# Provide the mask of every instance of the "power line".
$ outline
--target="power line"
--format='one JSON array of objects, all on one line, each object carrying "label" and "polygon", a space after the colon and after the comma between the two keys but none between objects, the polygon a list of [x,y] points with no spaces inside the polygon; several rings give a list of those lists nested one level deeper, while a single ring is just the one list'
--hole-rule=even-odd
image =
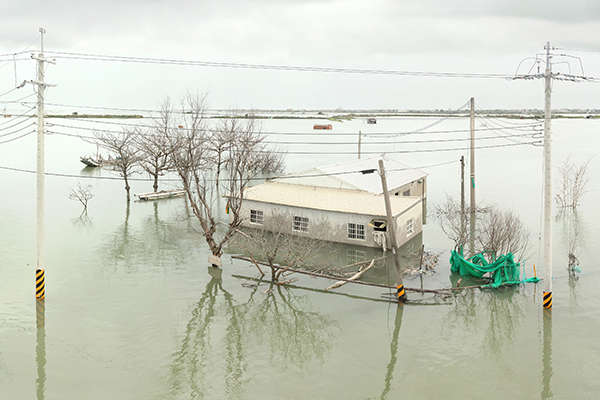
[{"label": "power line", "polygon": [[216,62],[172,59],[137,57],[125,56],[103,55],[84,53],[58,52],[49,51],[46,53],[53,54],[58,59],[68,59],[119,62],[132,63],[155,64],[161,64],[206,67],[270,70],[310,72],[339,73],[356,74],[383,75],[432,77],[463,78],[506,79],[512,76],[501,74],[465,73],[445,72],[413,71],[386,70],[342,68],[299,66],[235,63]]},{"label": "power line", "polygon": [[[0,141],[0,144],[3,144],[11,142],[29,135],[32,133],[36,132],[35,131],[31,131],[29,132],[24,134],[20,136],[3,141]],[[35,172],[34,170],[33,172]]]},{"label": "power line", "polygon": [[[447,138],[445,139],[409,140],[407,141],[390,141],[392,142],[381,141],[362,144],[367,145],[406,144],[436,143],[470,141],[470,138]],[[316,142],[294,141],[274,141],[264,140],[260,142],[264,144],[283,145],[356,145],[356,141],[348,142],[336,142],[328,141]],[[84,140],[89,139],[93,140],[96,139],[95,137],[69,133],[46,129],[48,133],[71,137],[79,138]],[[502,135],[501,138],[530,138],[532,134],[530,133],[517,133],[519,134]],[[101,130],[90,128],[80,128],[83,129],[87,129],[99,132],[103,132],[115,134],[121,134],[122,132],[106,130]],[[489,136],[485,137],[479,137],[478,140],[494,140],[498,139],[498,136]],[[137,134],[138,136],[147,137],[157,136],[156,135],[146,134]],[[54,126],[65,127],[72,128],[70,127],[58,124],[48,124],[49,127]],[[493,131],[500,129],[488,128],[494,134],[499,135]],[[352,134],[354,137],[356,134]]]},{"label": "power line", "polygon": [[[277,176],[269,178],[260,177],[248,179],[252,181],[263,181],[274,179],[287,179],[310,178],[328,176],[334,176],[361,173],[364,171],[356,170],[358,171],[351,171],[332,173],[327,173],[307,175],[289,175]],[[50,176],[72,178],[77,178],[103,180],[122,180],[122,177],[106,176],[88,176],[69,174],[65,174],[45,172],[44,174]],[[425,169],[452,164],[459,162],[454,160],[446,162],[412,168],[412,167],[391,169],[387,170],[389,172],[396,172],[405,170],[420,169]],[[18,168],[0,166],[1,169],[18,172],[35,174],[36,171]],[[128,177],[128,181],[134,181],[153,182],[154,178],[134,178]],[[180,179],[160,178],[159,182],[180,182]],[[219,182],[231,181],[233,179],[221,178],[220,177]],[[216,179],[209,179],[208,182],[216,182]]]},{"label": "power line", "polygon": [[[24,118],[26,119],[22,119],[21,121],[9,126],[4,127],[0,128],[0,131],[4,131],[5,130],[10,129],[17,126],[22,124],[25,122],[29,121],[29,118]],[[5,133],[4,135],[0,135],[0,137],[6,135]],[[34,123],[30,124],[33,125],[33,124]],[[12,122],[11,120],[10,122]]]}]

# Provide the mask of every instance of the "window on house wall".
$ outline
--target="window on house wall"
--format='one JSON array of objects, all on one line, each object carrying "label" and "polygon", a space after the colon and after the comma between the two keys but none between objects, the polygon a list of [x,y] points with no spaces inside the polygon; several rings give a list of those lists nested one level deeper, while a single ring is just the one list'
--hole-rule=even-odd
[{"label": "window on house wall", "polygon": [[408,220],[406,226],[406,232],[407,236],[412,234],[414,231],[414,218],[412,218]]},{"label": "window on house wall", "polygon": [[369,224],[369,226],[373,227],[374,231],[379,231],[383,232],[387,231],[387,221],[385,220],[379,220],[373,219]]},{"label": "window on house wall", "polygon": [[250,222],[256,224],[262,225],[263,224],[264,216],[263,211],[259,210],[250,210]]},{"label": "window on house wall", "polygon": [[294,231],[303,232],[308,232],[309,230],[309,219],[305,217],[295,216],[294,215],[293,222],[293,229]]},{"label": "window on house wall", "polygon": [[348,234],[348,238],[352,239],[365,240],[365,227],[363,224],[349,223],[347,224]]},{"label": "window on house wall", "polygon": [[404,191],[402,195],[405,196],[410,196],[410,189],[405,191]]}]

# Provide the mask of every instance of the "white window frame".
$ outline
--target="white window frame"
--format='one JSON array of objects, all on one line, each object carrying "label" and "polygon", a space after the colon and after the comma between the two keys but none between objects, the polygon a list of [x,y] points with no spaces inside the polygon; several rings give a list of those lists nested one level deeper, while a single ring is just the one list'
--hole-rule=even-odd
[{"label": "white window frame", "polygon": [[250,223],[259,225],[263,225],[264,221],[264,212],[261,210],[257,210],[251,209],[250,212]]},{"label": "white window frame", "polygon": [[349,239],[360,240],[365,240],[366,237],[365,232],[366,232],[364,224],[355,223],[351,222],[347,222],[347,236]]},{"label": "white window frame", "polygon": [[406,232],[407,236],[408,236],[414,233],[414,218],[410,218],[412,219],[407,220],[406,225]]},{"label": "white window frame", "polygon": [[306,233],[309,232],[309,220],[307,217],[295,216],[293,218],[293,231],[298,232],[302,232]]}]

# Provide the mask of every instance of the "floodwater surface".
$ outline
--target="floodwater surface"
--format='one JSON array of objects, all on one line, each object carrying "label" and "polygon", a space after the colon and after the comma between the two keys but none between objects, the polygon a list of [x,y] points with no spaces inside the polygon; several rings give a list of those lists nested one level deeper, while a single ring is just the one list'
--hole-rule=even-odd
[{"label": "floodwater surface", "polygon": [[[0,399],[420,399],[595,398],[599,392],[600,312],[596,298],[600,275],[592,249],[600,240],[600,218],[595,209],[600,191],[600,120],[553,120],[553,159],[556,166],[569,155],[576,164],[590,159],[588,189],[576,213],[554,213],[553,285],[554,305],[550,315],[542,310],[543,282],[493,290],[470,290],[449,299],[408,293],[413,302],[401,307],[382,299],[383,288],[348,284],[333,291],[322,290],[333,282],[301,275],[291,286],[257,282],[257,270],[246,262],[225,256],[222,270],[207,266],[208,249],[193,220],[187,218],[185,198],[177,198],[151,202],[125,202],[124,183],[107,170],[84,168],[78,157],[95,153],[95,146],[69,135],[93,127],[106,127],[103,121],[49,120],[69,127],[53,126],[46,142],[46,200],[45,259],[47,294],[44,302],[35,301],[36,230],[35,173],[35,139],[32,135],[0,145],[0,328]],[[333,130],[316,134],[311,126],[319,120],[267,120],[262,126],[269,140],[288,150],[288,173],[357,158],[359,131],[368,135],[361,140],[362,158],[387,152],[388,156],[428,172],[428,205],[460,194],[460,155],[467,157],[469,119],[453,118],[427,130],[409,133],[436,121],[428,118],[380,118],[374,126],[361,119],[333,123]],[[478,121],[476,164],[477,201],[514,210],[531,230],[532,251],[525,263],[525,276],[533,276],[533,264],[541,276],[539,236],[541,212],[542,147],[519,144],[532,141],[533,129],[524,138],[517,127],[532,120]],[[448,261],[452,245],[431,217],[414,247],[440,254],[436,275],[405,279],[406,287],[450,288],[457,278],[451,274]],[[576,232],[581,273],[570,278],[567,271],[567,241]],[[93,185],[87,214],[67,195],[79,183]],[[341,246],[335,255],[342,263],[379,254]],[[388,263],[379,262],[366,280],[389,284]],[[132,193],[151,192],[150,181],[133,181]],[[176,187],[176,182],[164,181],[161,189]],[[397,135],[381,139],[378,134]]]}]

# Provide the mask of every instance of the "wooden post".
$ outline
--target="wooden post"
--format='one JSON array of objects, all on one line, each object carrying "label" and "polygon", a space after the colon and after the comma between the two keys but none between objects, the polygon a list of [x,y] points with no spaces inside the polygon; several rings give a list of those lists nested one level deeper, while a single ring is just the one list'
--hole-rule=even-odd
[{"label": "wooden post", "polygon": [[382,183],[383,194],[385,202],[388,232],[390,237],[391,242],[396,274],[396,281],[398,300],[400,302],[406,301],[406,296],[403,283],[402,270],[397,249],[397,244],[395,224],[393,217],[387,184],[385,170],[383,160],[380,158],[379,163],[380,175]]}]

